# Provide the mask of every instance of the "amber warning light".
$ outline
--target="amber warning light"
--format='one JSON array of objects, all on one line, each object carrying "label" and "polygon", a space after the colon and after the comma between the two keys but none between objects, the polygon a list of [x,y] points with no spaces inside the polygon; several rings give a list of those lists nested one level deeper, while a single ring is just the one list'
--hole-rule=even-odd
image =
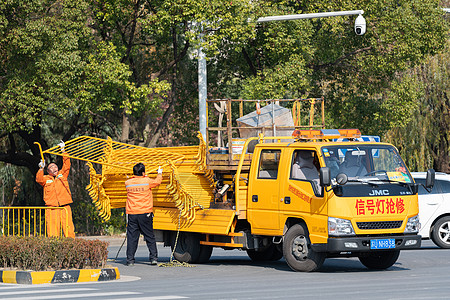
[{"label": "amber warning light", "polygon": [[324,129],[302,130],[298,129],[293,132],[292,137],[296,139],[336,139],[340,138],[355,139],[361,137],[361,133],[359,129]]}]

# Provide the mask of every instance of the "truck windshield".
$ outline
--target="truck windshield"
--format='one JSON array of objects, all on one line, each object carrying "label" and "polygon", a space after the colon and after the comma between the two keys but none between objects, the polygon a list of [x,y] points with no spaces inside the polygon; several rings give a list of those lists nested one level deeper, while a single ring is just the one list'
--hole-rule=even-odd
[{"label": "truck windshield", "polygon": [[411,176],[403,161],[394,147],[387,145],[347,145],[338,146],[330,146],[322,147],[322,152],[325,164],[330,169],[331,177],[335,178],[337,174],[344,173],[348,176],[349,181],[366,182],[377,181],[377,184],[397,182],[402,183],[413,183]]}]

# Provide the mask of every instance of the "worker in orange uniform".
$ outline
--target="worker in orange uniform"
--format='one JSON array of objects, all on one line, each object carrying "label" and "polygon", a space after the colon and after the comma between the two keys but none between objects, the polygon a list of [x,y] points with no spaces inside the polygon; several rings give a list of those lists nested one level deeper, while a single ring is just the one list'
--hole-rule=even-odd
[{"label": "worker in orange uniform", "polygon": [[70,204],[73,203],[68,181],[67,179],[70,171],[70,159],[64,149],[65,145],[62,140],[59,145],[63,154],[63,166],[60,172],[56,163],[50,163],[47,168],[48,175],[44,175],[45,162],[41,161],[39,164],[39,169],[36,175],[36,180],[44,189],[44,202],[47,207],[64,207],[64,209],[47,209],[45,214],[47,227],[47,236],[59,236],[61,226],[62,226],[65,236],[73,238],[75,237],[72,215]]},{"label": "worker in orange uniform", "polygon": [[161,184],[162,180],[162,170],[159,166],[156,179],[152,179],[146,176],[144,164],[138,163],[133,168],[133,177],[125,181],[125,185],[127,192],[126,212],[128,220],[127,225],[127,266],[133,266],[135,262],[135,255],[138,245],[139,236],[142,233],[146,242],[149,252],[150,265],[157,265],[158,254],[153,229],[153,197],[151,189]]}]

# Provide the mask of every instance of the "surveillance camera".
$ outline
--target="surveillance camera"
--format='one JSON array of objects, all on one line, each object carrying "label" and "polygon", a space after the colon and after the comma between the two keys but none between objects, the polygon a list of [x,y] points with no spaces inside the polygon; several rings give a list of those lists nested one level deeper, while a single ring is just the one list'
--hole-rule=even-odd
[{"label": "surveillance camera", "polygon": [[357,18],[356,17],[354,29],[355,27],[355,33],[358,35],[364,35],[366,31],[366,23],[365,18],[361,15],[360,14]]}]

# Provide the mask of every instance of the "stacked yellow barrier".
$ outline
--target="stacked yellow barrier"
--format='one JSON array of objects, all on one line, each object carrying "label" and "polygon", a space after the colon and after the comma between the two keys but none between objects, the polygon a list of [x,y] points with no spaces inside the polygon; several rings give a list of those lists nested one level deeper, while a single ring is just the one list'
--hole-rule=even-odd
[{"label": "stacked yellow barrier", "polygon": [[[164,171],[162,184],[158,187],[153,189],[155,211],[159,208],[174,209],[181,212],[182,217],[189,223],[195,219],[195,213],[197,209],[209,208],[210,204],[213,199],[212,188],[214,183],[211,172],[206,169],[206,146],[200,142],[200,146],[191,146],[160,148],[146,148],[112,141],[109,137],[107,140],[83,136],[66,142],[65,150],[71,158],[87,161],[90,177],[90,183],[86,188],[101,217],[106,221],[110,218],[111,209],[125,207],[126,197],[125,181],[132,176],[132,167],[137,163],[142,162],[146,167],[147,174],[151,177],[155,177],[158,166],[162,167]],[[43,152],[58,155],[63,155],[58,147],[53,147]],[[97,173],[94,164],[101,164],[101,174]]]}]

